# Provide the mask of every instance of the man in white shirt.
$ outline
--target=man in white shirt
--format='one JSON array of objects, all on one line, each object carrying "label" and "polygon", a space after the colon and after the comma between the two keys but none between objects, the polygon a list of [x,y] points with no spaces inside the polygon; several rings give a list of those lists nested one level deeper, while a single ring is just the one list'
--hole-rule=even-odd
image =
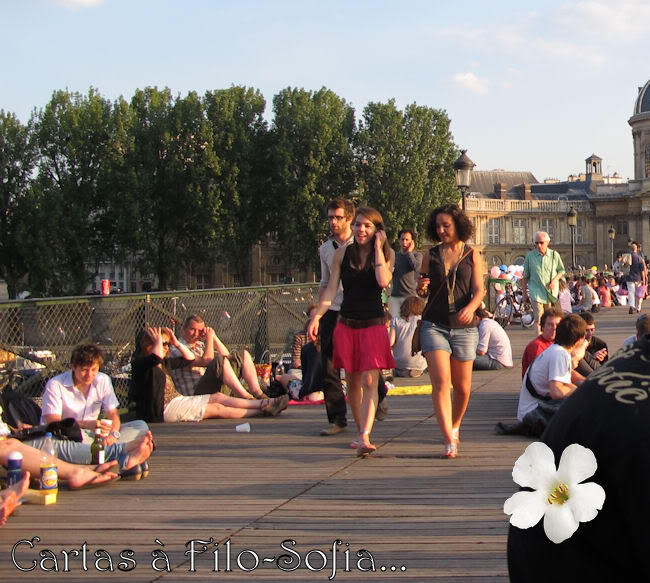
[{"label": "man in white shirt", "polygon": [[[534,410],[541,402],[564,399],[574,392],[577,386],[571,382],[572,361],[583,355],[586,348],[585,338],[586,330],[586,323],[579,315],[571,314],[564,317],[556,328],[555,343],[539,354],[529,367],[521,386],[517,415],[518,420],[522,421],[526,415]],[[535,395],[532,393],[527,381],[529,380]]]},{"label": "man in white shirt", "polygon": [[476,313],[480,320],[479,327],[479,343],[477,347],[477,355],[473,365],[473,370],[498,370],[502,368],[512,368],[513,366],[511,343],[508,336],[505,331],[491,316],[483,307],[476,309]]}]

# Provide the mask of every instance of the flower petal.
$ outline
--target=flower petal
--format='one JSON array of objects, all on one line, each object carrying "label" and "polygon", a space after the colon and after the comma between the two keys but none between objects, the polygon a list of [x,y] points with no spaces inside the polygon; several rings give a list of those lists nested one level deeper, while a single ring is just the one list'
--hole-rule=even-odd
[{"label": "flower petal", "polygon": [[546,490],[556,473],[555,460],[552,450],[545,444],[541,442],[533,442],[527,447],[525,451],[517,460],[514,465],[512,475],[515,482],[521,486],[533,488],[537,490]]},{"label": "flower petal", "polygon": [[552,504],[548,505],[544,516],[544,530],[548,538],[556,544],[560,543],[569,538],[573,535],[579,526],[579,522],[575,518],[569,505],[567,503],[563,504]]},{"label": "flower petal", "polygon": [[545,510],[548,505],[545,500],[545,493],[541,491],[530,492],[526,491],[521,491],[516,493],[504,502],[504,513],[511,515],[510,522],[513,526],[524,529],[529,528],[537,524],[544,515]]},{"label": "flower petal", "polygon": [[597,464],[595,456],[591,450],[578,444],[574,443],[566,447],[562,454],[557,474],[557,479],[561,482],[568,484],[577,484],[590,477],[594,474],[597,468]]},{"label": "flower petal", "polygon": [[571,508],[573,515],[578,522],[586,522],[591,520],[597,516],[599,510],[601,510],[606,496],[604,490],[599,484],[592,482],[574,485],[570,486],[570,496],[567,505]]}]

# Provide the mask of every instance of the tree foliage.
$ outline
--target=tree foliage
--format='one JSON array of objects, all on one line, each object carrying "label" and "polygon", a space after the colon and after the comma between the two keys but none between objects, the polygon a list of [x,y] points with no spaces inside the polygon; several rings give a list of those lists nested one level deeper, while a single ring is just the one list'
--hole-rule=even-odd
[{"label": "tree foliage", "polygon": [[356,188],[356,177],[353,144],[355,124],[353,108],[330,90],[323,88],[316,92],[288,88],[280,92],[273,100],[274,120],[272,129],[273,167],[273,200],[274,220],[279,242],[290,265],[301,267],[314,266],[317,262],[317,248],[326,231],[323,216],[323,209],[329,200],[338,196],[350,197]]},{"label": "tree foliage", "polygon": [[24,125],[12,114],[0,110],[0,276],[7,282],[9,297],[15,297],[20,278],[26,275],[29,252],[20,236],[23,230],[21,223],[24,217],[26,200],[29,191],[31,175],[36,161],[36,153],[31,135],[31,124]]},{"label": "tree foliage", "polygon": [[316,91],[288,87],[273,97],[273,124],[264,121],[266,101],[258,90],[234,85],[228,89],[174,96],[168,88],[149,87],[137,90],[129,101],[121,97],[111,103],[92,88],[85,94],[56,90],[47,104],[24,126],[13,115],[0,110],[0,276],[6,280],[11,298],[25,277],[32,295],[83,294],[104,263],[133,263],[143,275],[155,274],[162,289],[188,285],[194,270],[225,261],[242,283],[251,284],[253,245],[270,237],[278,244],[287,270],[317,267],[317,246],[328,234],[323,210],[328,201],[340,195],[381,210],[391,239],[402,226],[421,230],[432,207],[456,198],[452,163],[457,155],[446,111],[412,104],[400,111],[393,101],[367,104],[359,122],[351,105],[326,87]]},{"label": "tree foliage", "polygon": [[456,199],[453,165],[457,152],[451,138],[449,129],[450,121],[445,112],[428,107],[410,104],[403,112],[397,109],[393,99],[385,103],[370,103],[364,110],[357,137],[358,151],[361,161],[361,195],[365,202],[381,211],[386,225],[389,238],[394,238],[399,229],[409,227],[421,232],[431,210],[440,204]]}]

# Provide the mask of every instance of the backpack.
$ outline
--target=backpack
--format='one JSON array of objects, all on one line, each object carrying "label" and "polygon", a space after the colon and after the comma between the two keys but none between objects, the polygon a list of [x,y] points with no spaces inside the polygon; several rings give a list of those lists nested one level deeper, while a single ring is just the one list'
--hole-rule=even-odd
[{"label": "backpack", "polygon": [[2,420],[10,426],[16,428],[23,424],[28,424],[34,426],[39,425],[41,416],[41,408],[31,399],[20,392],[6,385],[0,393],[0,405],[2,408]]}]

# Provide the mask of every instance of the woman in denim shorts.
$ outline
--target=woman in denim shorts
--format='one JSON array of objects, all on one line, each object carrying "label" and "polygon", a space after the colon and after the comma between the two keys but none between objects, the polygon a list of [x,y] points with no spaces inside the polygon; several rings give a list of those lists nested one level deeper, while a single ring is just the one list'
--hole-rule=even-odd
[{"label": "woman in denim shorts", "polygon": [[421,334],[421,349],[427,361],[432,387],[432,397],[434,410],[445,444],[443,457],[456,458],[458,450],[459,429],[470,398],[473,360],[475,359],[478,342],[478,323],[474,313],[481,303],[485,293],[482,278],[480,253],[464,243],[471,237],[473,229],[471,221],[457,205],[449,204],[435,209],[430,216],[427,226],[427,234],[430,240],[441,243],[431,249],[428,256],[424,257],[418,284],[418,294],[424,297],[428,296],[428,302],[422,317]]}]

